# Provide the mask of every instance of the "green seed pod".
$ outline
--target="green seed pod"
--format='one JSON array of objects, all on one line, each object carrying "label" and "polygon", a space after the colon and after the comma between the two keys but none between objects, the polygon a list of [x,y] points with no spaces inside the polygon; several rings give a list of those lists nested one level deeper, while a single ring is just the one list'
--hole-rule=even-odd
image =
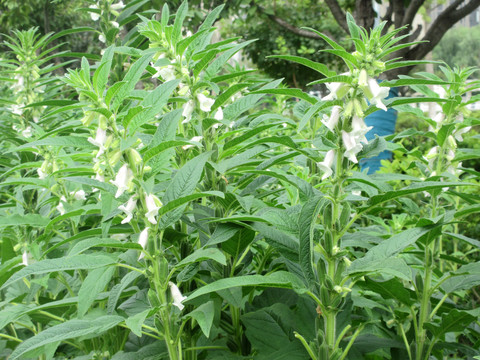
[{"label": "green seed pod", "polygon": [[332,279],[327,275],[324,280],[324,284],[326,288],[330,291],[334,291],[335,284],[334,283]]},{"label": "green seed pod", "polygon": [[341,358],[342,354],[342,349],[338,348],[334,350],[329,359],[330,360],[337,360]]},{"label": "green seed pod", "polygon": [[317,332],[317,342],[320,347],[324,344],[325,340],[324,332],[320,329]]},{"label": "green seed pod", "polygon": [[324,259],[320,259],[317,263],[317,275],[319,280],[322,281],[326,276],[326,271],[325,264],[323,260]]},{"label": "green seed pod", "polygon": [[152,307],[156,307],[161,305],[161,304],[156,293],[153,289],[149,289],[147,294],[148,296],[149,302]]},{"label": "green seed pod", "polygon": [[323,224],[325,228],[331,228],[333,217],[332,205],[330,202],[325,205],[323,213]]},{"label": "green seed pod", "polygon": [[349,203],[347,202],[346,201],[343,205],[340,217],[340,224],[341,228],[344,228],[350,219],[351,212],[351,208]]},{"label": "green seed pod", "polygon": [[328,230],[325,230],[323,240],[323,246],[327,254],[331,256],[333,253],[333,236],[330,230],[326,229]]},{"label": "green seed pod", "polygon": [[164,256],[163,254],[160,254],[158,258],[158,265],[160,280],[163,283],[165,283],[167,279],[169,271],[169,266],[168,262]]},{"label": "green seed pod", "polygon": [[344,261],[340,261],[337,263],[337,267],[334,278],[335,283],[340,284],[343,279],[343,272],[344,272],[346,268],[346,264]]},{"label": "green seed pod", "polygon": [[418,289],[419,293],[422,293],[423,291],[423,279],[420,273],[417,273],[415,277],[415,281],[417,289]]},{"label": "green seed pod", "polygon": [[330,298],[328,289],[326,287],[322,287],[320,291],[320,299],[323,305],[327,307],[330,302]]}]

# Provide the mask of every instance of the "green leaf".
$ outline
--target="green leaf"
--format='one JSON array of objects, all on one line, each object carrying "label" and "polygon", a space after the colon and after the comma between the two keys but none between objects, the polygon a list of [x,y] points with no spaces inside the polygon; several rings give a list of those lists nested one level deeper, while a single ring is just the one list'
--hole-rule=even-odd
[{"label": "green leaf", "polygon": [[93,247],[98,247],[126,249],[142,250],[142,246],[137,243],[127,242],[123,242],[107,238],[92,238],[84,240],[78,242],[72,247],[68,253],[69,257],[77,255]]},{"label": "green leaf", "polygon": [[123,291],[136,279],[142,274],[136,271],[131,271],[124,276],[120,282],[120,283],[115,285],[110,291],[108,296],[107,307],[107,314],[113,314],[115,310],[118,301]]},{"label": "green leaf", "polygon": [[265,276],[259,275],[238,276],[233,278],[227,278],[221,279],[209,284],[205,285],[198,289],[188,296],[184,303],[189,302],[196,298],[210,293],[235,287],[257,286],[262,287],[270,287],[303,289],[303,283],[293,274],[283,271],[279,271]]},{"label": "green leaf", "polygon": [[467,290],[479,285],[480,283],[480,262],[476,262],[468,264],[462,266],[454,272],[450,273],[451,278],[446,279],[441,286],[446,293],[450,293],[461,290]]},{"label": "green leaf", "polygon": [[34,214],[21,215],[15,214],[17,215],[4,216],[0,216],[0,227],[5,226],[17,226],[26,225],[36,227],[44,227],[49,223],[49,219],[44,217],[40,215]]},{"label": "green leaf", "polygon": [[282,255],[286,258],[292,261],[297,262],[299,258],[299,243],[298,239],[294,236],[280,230],[275,227],[260,223],[255,223],[253,227],[260,235],[264,236],[265,240],[278,251]]},{"label": "green leaf", "polygon": [[319,100],[316,98],[311,96],[299,89],[284,89],[280,88],[282,89],[271,89],[257,90],[250,93],[251,94],[266,94],[281,95],[285,95],[298,98],[306,101],[313,105],[314,104],[316,104]]},{"label": "green leaf", "polygon": [[227,141],[222,149],[226,150],[239,144],[250,138],[263,131],[279,125],[280,124],[276,123],[274,124],[269,124],[255,127],[255,128],[245,133],[240,136]]},{"label": "green leaf", "polygon": [[182,2],[175,15],[175,19],[173,27],[171,42],[173,44],[177,44],[182,35],[181,33],[182,31],[182,26],[188,12],[188,3],[186,0]]},{"label": "green leaf", "polygon": [[99,96],[102,96],[108,81],[108,77],[110,73],[113,58],[114,50],[114,46],[112,45],[106,49],[103,55],[101,63],[96,70],[93,76],[92,82],[95,90]]},{"label": "green leaf", "polygon": [[411,228],[394,235],[388,239],[384,240],[379,244],[370,249],[363,257],[352,262],[351,266],[347,270],[347,274],[362,273],[376,273],[388,270],[399,271],[399,265],[400,263],[393,258],[395,256],[407,247],[413,244],[421,237],[434,229],[435,225],[429,227]]},{"label": "green leaf", "polygon": [[167,141],[163,142],[156,146],[152,148],[149,147],[143,154],[143,158],[144,162],[146,162],[156,157],[161,154],[165,151],[172,148],[180,146],[189,145],[193,143],[189,141],[177,140],[170,140],[172,141]]},{"label": "green leaf", "polygon": [[[170,202],[193,193],[198,183],[203,172],[204,166],[210,155],[210,152],[205,152],[189,161],[181,168],[177,172],[166,190],[162,201],[165,206]],[[164,229],[180,219],[187,205],[187,203],[163,215],[158,222],[160,228]]]},{"label": "green leaf", "polygon": [[411,291],[407,289],[403,286],[402,282],[397,279],[393,278],[387,281],[374,281],[366,277],[365,282],[366,288],[376,293],[381,295],[384,299],[394,299],[399,301],[408,306],[411,306],[415,303],[411,296]]},{"label": "green leaf", "polygon": [[225,65],[230,58],[236,53],[256,40],[257,39],[248,40],[236,45],[222,54],[217,57],[205,70],[207,76],[207,80],[215,76]]},{"label": "green leaf", "polygon": [[476,308],[478,309],[468,311],[464,311],[455,309],[450,310],[448,313],[442,315],[441,319],[439,323],[427,323],[424,325],[426,329],[430,330],[437,339],[441,338],[445,334],[449,332],[455,332],[464,333],[465,329],[473,322],[477,320],[480,315],[480,308]]},{"label": "green leaf", "polygon": [[170,96],[180,82],[180,80],[176,80],[172,80],[162,84],[147,94],[144,99],[141,103],[142,106],[147,109],[146,111],[133,118],[129,125],[129,130],[132,135],[141,125],[152,119],[160,112],[167,102]]},{"label": "green leaf", "polygon": [[60,137],[55,137],[43,139],[38,140],[27,143],[11,150],[10,152],[19,150],[24,149],[29,149],[34,147],[43,146],[54,146],[69,147],[86,148],[88,149],[96,147],[88,142],[87,138],[83,137],[75,136],[62,136]]},{"label": "green leaf", "polygon": [[113,100],[112,108],[117,109],[121,104],[131,93],[134,89],[142,74],[152,58],[154,54],[152,53],[148,53],[137,60],[130,68],[125,76],[123,80],[123,84],[114,95]]},{"label": "green leaf", "polygon": [[82,283],[82,284],[78,293],[78,317],[82,318],[86,313],[98,295],[99,294],[104,291],[104,289],[110,281],[115,271],[115,267],[110,266],[94,269],[89,272],[87,276]]},{"label": "green leaf", "polygon": [[322,74],[327,77],[329,77],[335,75],[335,71],[330,71],[326,65],[319,63],[313,61],[302,57],[289,55],[270,55],[272,56],[267,56],[267,58],[276,58],[295,62],[301,64],[310,68]]},{"label": "green leaf", "polygon": [[213,301],[209,301],[199,306],[191,312],[184,316],[187,317],[191,317],[197,321],[205,337],[209,338],[211,328],[213,323],[215,312],[215,305]]},{"label": "green leaf", "polygon": [[56,217],[50,221],[47,225],[45,229],[45,232],[49,232],[54,225],[59,222],[66,219],[77,216],[82,215],[85,211],[85,210],[80,208]]},{"label": "green leaf", "polygon": [[371,197],[367,207],[372,207],[380,204],[387,201],[406,195],[430,190],[439,189],[446,187],[465,186],[470,186],[474,184],[463,182],[451,182],[429,181],[425,181],[412,184],[402,189],[389,191],[382,194]]},{"label": "green leaf", "polygon": [[141,330],[146,318],[147,318],[149,313],[152,309],[147,309],[130,317],[124,321],[126,325],[136,336],[140,337],[143,335],[142,334]]},{"label": "green leaf", "polygon": [[316,222],[322,206],[325,202],[324,198],[320,196],[316,196],[316,197],[307,202],[302,208],[299,218],[299,263],[308,284],[312,286],[315,281],[315,277],[313,269],[313,249],[314,233]]},{"label": "green leaf", "polygon": [[122,317],[113,315],[109,315],[87,320],[73,319],[47,329],[34,336],[29,338],[21,343],[11,354],[9,358],[11,360],[22,359],[24,354],[28,352],[46,345],[60,341],[90,335],[99,335],[104,332],[117,325],[124,320]]},{"label": "green leaf", "polygon": [[224,103],[231,98],[234,94],[243,89],[249,86],[249,84],[247,83],[238,83],[240,84],[235,84],[230,87],[225,91],[217,97],[214,103],[211,108],[211,112],[217,109]]},{"label": "green leaf", "polygon": [[117,261],[113,257],[99,254],[90,254],[88,255],[78,255],[66,258],[48,259],[34,263],[22,269],[11,276],[0,288],[0,290],[10,285],[19,280],[31,275],[36,275],[49,273],[58,271],[75,270],[89,270],[113,264]]},{"label": "green leaf", "polygon": [[356,39],[360,39],[360,31],[358,26],[357,26],[353,17],[349,12],[347,12],[346,19],[349,30],[351,37]]},{"label": "green leaf", "polygon": [[176,268],[182,267],[195,262],[200,262],[206,260],[213,260],[225,266],[226,266],[226,258],[224,254],[220,250],[216,248],[203,248],[194,251],[194,252],[185,258],[175,265],[175,269]]}]

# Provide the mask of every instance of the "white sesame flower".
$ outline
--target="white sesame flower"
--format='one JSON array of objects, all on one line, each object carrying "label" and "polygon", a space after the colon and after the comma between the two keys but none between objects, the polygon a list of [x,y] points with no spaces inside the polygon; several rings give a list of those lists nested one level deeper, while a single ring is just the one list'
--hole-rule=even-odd
[{"label": "white sesame flower", "polygon": [[106,134],[106,129],[103,129],[99,126],[97,130],[95,139],[91,138],[93,137],[88,137],[87,141],[88,141],[92,144],[99,147],[98,154],[97,152],[96,158],[98,158],[104,153],[105,149],[104,145],[105,145],[107,137]]},{"label": "white sesame flower", "polygon": [[118,3],[114,4],[111,5],[111,9],[116,10],[120,10],[124,8],[125,6],[123,2],[124,1],[119,1]]},{"label": "white sesame flower", "polygon": [[[190,141],[194,142],[198,142],[202,140],[204,138],[201,136],[197,136],[193,137]],[[186,150],[193,147],[195,145],[191,144],[188,144],[190,145],[185,145],[181,147],[183,148],[181,149]]]},{"label": "white sesame flower", "polygon": [[66,202],[66,200],[65,196],[62,196],[60,199],[60,201],[56,208],[60,213],[60,215],[64,215],[66,212],[65,208],[64,207],[63,202]]},{"label": "white sesame flower", "polygon": [[100,34],[98,38],[99,41],[103,43],[106,43],[106,39],[104,35],[105,34]]},{"label": "white sesame flower", "polygon": [[158,215],[158,211],[162,205],[161,201],[155,196],[151,194],[145,196],[145,201],[147,208],[147,212],[145,215],[150,223],[155,224],[157,224],[156,218],[154,217]]},{"label": "white sesame flower", "polygon": [[462,142],[463,140],[463,139],[462,135],[470,131],[471,130],[471,126],[469,126],[456,130],[453,134],[454,136],[457,141]]},{"label": "white sesame flower", "polygon": [[119,28],[119,23],[115,21],[110,21],[111,25],[115,28]]},{"label": "white sesame flower", "polygon": [[328,151],[324,159],[324,161],[317,163],[317,165],[320,169],[320,170],[324,172],[324,175],[322,176],[322,180],[324,180],[331,176],[333,173],[332,167],[334,160],[336,152],[333,149]]},{"label": "white sesame flower", "polygon": [[191,100],[189,100],[185,105],[182,114],[185,118],[186,119],[181,122],[183,123],[188,123],[191,119],[192,115],[195,105],[193,101]]},{"label": "white sesame flower", "polygon": [[175,72],[175,67],[171,65],[169,65],[167,66],[162,68],[158,71],[158,75],[156,76],[160,75],[164,80],[165,81],[169,81],[174,80],[176,79]]},{"label": "white sesame flower", "polygon": [[[149,227],[146,227],[140,234],[138,240],[138,244],[141,245],[142,249],[146,250],[145,249],[148,241],[148,235]],[[143,250],[139,256],[138,260],[140,260],[145,257],[144,256]]]},{"label": "white sesame flower", "polygon": [[136,200],[132,195],[126,204],[122,205],[119,206],[118,209],[124,212],[127,216],[126,218],[122,220],[121,224],[129,223],[133,217],[133,212],[136,206]]},{"label": "white sesame flower", "polygon": [[31,126],[29,126],[21,132],[23,137],[27,138],[30,138],[32,135],[33,134]]},{"label": "white sesame flower", "polygon": [[99,173],[96,173],[95,180],[102,182],[105,182],[105,179],[103,175]]},{"label": "white sesame flower", "polygon": [[210,112],[211,108],[211,107],[214,103],[216,101],[212,99],[207,97],[201,93],[199,94],[197,94],[197,98],[200,104],[200,109],[205,112]]},{"label": "white sesame flower", "polygon": [[361,151],[362,147],[362,146],[358,140],[357,142],[357,138],[353,133],[347,133],[346,131],[342,130],[342,139],[346,150],[343,156],[347,158],[351,161],[355,163],[359,163],[356,157],[356,154]]},{"label": "white sesame flower", "polygon": [[38,167],[37,172],[39,179],[45,179],[47,177],[47,173],[45,173],[40,167],[39,169]]},{"label": "white sesame flower", "polygon": [[368,86],[368,75],[366,69],[362,69],[359,74],[358,83],[359,86]]},{"label": "white sesame flower", "polygon": [[172,298],[173,298],[173,305],[177,307],[179,310],[183,310],[184,306],[182,303],[187,297],[183,296],[180,291],[178,287],[172,282],[167,283],[169,284],[170,289]]},{"label": "white sesame flower", "polygon": [[24,266],[28,266],[29,265],[28,262],[28,255],[27,251],[24,251],[22,255],[22,263]]},{"label": "white sesame flower", "polygon": [[129,185],[133,178],[133,174],[131,170],[128,168],[127,164],[124,164],[119,170],[119,171],[116,176],[115,180],[110,180],[111,183],[115,185],[118,189],[116,193],[115,198],[117,198],[121,196],[124,192],[124,191],[128,189]]},{"label": "white sesame flower", "polygon": [[22,104],[16,105],[18,104],[15,104],[11,106],[11,110],[13,114],[20,115],[24,114],[23,113],[23,109],[22,109],[24,105]]},{"label": "white sesame flower", "polygon": [[330,117],[325,116],[322,121],[322,122],[327,128],[333,132],[334,132],[335,128],[337,125],[340,118],[340,111],[343,109],[339,106],[334,106],[332,109]]},{"label": "white sesame flower", "polygon": [[223,111],[221,107],[219,107],[215,113],[214,118],[214,119],[219,121],[223,120]]},{"label": "white sesame flower", "polygon": [[84,190],[79,190],[77,191],[73,191],[69,194],[73,196],[75,200],[86,200],[86,194]]},{"label": "white sesame flower", "polygon": [[122,241],[128,238],[128,235],[123,233],[118,233],[120,234],[114,234],[110,235],[110,238],[115,240]]},{"label": "white sesame flower", "polygon": [[[90,16],[93,21],[95,21],[99,20],[100,16],[101,15],[95,12],[90,12]],[[89,8],[92,9],[98,9],[98,6],[96,5],[90,5]]]},{"label": "white sesame flower", "polygon": [[371,103],[372,103],[378,108],[387,111],[386,105],[382,102],[389,94],[389,87],[380,87],[376,80],[371,77],[368,81],[368,87],[363,88],[365,94]]}]

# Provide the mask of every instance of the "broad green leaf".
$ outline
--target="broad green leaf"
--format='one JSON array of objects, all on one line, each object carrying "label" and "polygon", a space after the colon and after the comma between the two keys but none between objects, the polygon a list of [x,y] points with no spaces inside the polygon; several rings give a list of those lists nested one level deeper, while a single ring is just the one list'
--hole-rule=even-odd
[{"label": "broad green leaf", "polygon": [[172,32],[171,43],[173,44],[177,44],[182,35],[182,26],[188,12],[188,3],[186,0],[182,2],[175,15],[175,19]]},{"label": "broad green leaf", "polygon": [[302,208],[299,219],[299,263],[302,269],[307,283],[312,286],[315,281],[315,277],[312,264],[313,264],[314,232],[318,216],[322,207],[325,203],[325,199],[320,196],[316,196],[316,197],[307,202]]},{"label": "broad green leaf", "polygon": [[89,272],[87,276],[82,283],[82,284],[78,293],[78,317],[81,318],[84,316],[96,298],[104,289],[110,281],[115,271],[115,267],[110,266],[94,269]]},{"label": "broad green leaf", "polygon": [[209,301],[194,309],[192,312],[188,313],[185,317],[191,317],[195,319],[198,323],[205,337],[209,338],[211,328],[213,323],[215,312],[215,305],[213,301]]},{"label": "broad green leaf", "polygon": [[240,84],[235,84],[230,87],[218,96],[217,96],[215,101],[211,108],[211,112],[217,109],[233,96],[235,94],[241,90],[249,86],[249,84],[247,83],[238,83]]},{"label": "broad green leaf", "polygon": [[15,214],[17,215],[4,216],[0,216],[0,227],[5,226],[20,226],[24,225],[36,227],[44,227],[49,223],[49,219],[44,217],[40,215],[34,214],[21,215]]},{"label": "broad green leaf", "polygon": [[280,126],[280,123],[277,123],[273,124],[269,124],[255,127],[255,128],[245,133],[240,136],[227,141],[224,146],[224,150],[226,150],[239,144],[252,137],[261,132],[276,126]]},{"label": "broad green leaf", "polygon": [[136,271],[131,271],[124,276],[120,282],[120,283],[115,285],[110,291],[108,296],[107,307],[107,314],[113,314],[115,310],[118,301],[123,291],[136,279],[142,274]]},{"label": "broad green leaf", "polygon": [[68,219],[72,217],[78,216],[83,214],[85,211],[84,209],[80,208],[56,217],[49,222],[46,227],[45,230],[47,232],[51,231],[51,228],[57,223],[63,220]]},{"label": "broad green leaf", "polygon": [[474,321],[478,320],[480,313],[480,308],[476,308],[478,309],[468,311],[462,310],[452,309],[447,313],[442,315],[441,319],[439,323],[435,323],[431,322],[425,324],[425,328],[432,332],[437,339],[449,332],[453,332],[464,333],[466,328]]},{"label": "broad green leaf", "polygon": [[386,299],[394,299],[403,303],[408,306],[413,306],[414,302],[410,293],[413,291],[407,289],[403,286],[402,282],[394,278],[387,281],[373,281],[366,277],[365,282],[365,287]]},{"label": "broad green leaf", "polygon": [[140,78],[146,67],[149,63],[154,54],[152,53],[148,53],[144,55],[133,64],[128,71],[123,80],[123,85],[116,92],[113,97],[113,101],[112,108],[117,109],[127,97],[131,94]]},{"label": "broad green leaf", "polygon": [[255,275],[239,276],[232,278],[227,278],[221,279],[209,284],[205,285],[198,289],[188,296],[184,303],[189,302],[198,297],[214,292],[235,287],[257,286],[262,287],[271,287],[303,289],[303,285],[302,281],[292,274],[284,271],[279,271],[265,276],[261,275]]},{"label": "broad green leaf", "polygon": [[278,251],[282,255],[286,258],[292,261],[297,262],[299,258],[299,243],[298,239],[294,236],[280,230],[275,227],[271,226],[261,223],[255,223],[253,227],[260,235],[264,236],[265,240]]},{"label": "broad green leaf", "polygon": [[183,259],[178,263],[174,266],[177,268],[185,266],[191,263],[204,261],[205,260],[213,260],[225,266],[226,266],[226,258],[224,254],[220,250],[216,248],[204,248],[196,250],[191,254]]},{"label": "broad green leaf", "polygon": [[379,244],[370,249],[363,257],[353,261],[347,272],[349,274],[358,273],[381,272],[390,267],[395,270],[394,266],[398,265],[393,258],[395,256],[407,247],[413,244],[421,237],[434,229],[436,227],[432,226],[431,227],[411,228],[394,235],[388,239],[384,240]]},{"label": "broad green leaf", "polygon": [[106,49],[102,57],[102,61],[94,73],[92,81],[94,88],[99,96],[103,96],[104,91],[107,83],[111,68],[114,51],[114,46],[112,45]]},{"label": "broad green leaf", "polygon": [[450,276],[454,276],[444,281],[441,285],[442,289],[447,293],[450,293],[461,290],[467,290],[479,285],[480,283],[480,262],[474,262],[462,266],[454,272],[451,273]]},{"label": "broad green leaf", "polygon": [[127,242],[123,242],[107,238],[93,238],[89,239],[83,240],[77,243],[72,247],[68,253],[68,257],[80,254],[85,251],[93,247],[117,248],[121,249],[125,249],[142,250],[141,246],[137,243]]},{"label": "broad green leaf", "polygon": [[310,68],[322,74],[327,77],[334,76],[335,72],[329,70],[327,66],[323,64],[315,62],[311,60],[302,57],[289,55],[270,55],[272,56],[267,56],[267,58],[274,58],[286,60],[295,62],[301,64]]},{"label": "broad green leaf", "polygon": [[306,101],[313,105],[314,104],[316,104],[319,100],[316,98],[311,96],[299,89],[285,89],[282,88],[278,89],[269,89],[252,91],[250,94],[267,94],[280,95],[284,95],[292,97],[295,97]]},{"label": "broad green leaf", "polygon": [[83,137],[75,136],[62,136],[60,137],[55,137],[38,140],[27,143],[16,148],[10,151],[16,151],[24,149],[28,149],[40,146],[56,146],[67,147],[86,148],[88,149],[96,147],[88,142],[87,138]]},{"label": "broad green leaf", "polygon": [[216,75],[224,66],[231,57],[243,48],[247,46],[257,40],[255,39],[251,40],[248,40],[234,46],[220,55],[212,62],[206,67],[205,71],[207,75],[208,79],[210,79]]},{"label": "broad green leaf", "polygon": [[130,317],[125,320],[125,321],[126,326],[137,336],[141,338],[142,334],[141,330],[146,318],[147,318],[149,313],[152,309],[147,309]]},{"label": "broad green leaf", "polygon": [[146,162],[156,157],[161,154],[165,151],[179,146],[191,145],[193,143],[189,141],[175,140],[171,140],[169,141],[165,141],[156,146],[147,148],[145,152],[143,152],[143,158],[144,162]]},{"label": "broad green leaf", "polygon": [[96,254],[91,254],[87,255],[78,255],[70,257],[65,257],[54,259],[47,259],[32,264],[22,269],[11,276],[0,288],[1,290],[19,280],[31,275],[36,275],[50,273],[58,271],[75,270],[89,270],[107,266],[115,263],[117,261],[111,256]]},{"label": "broad green leaf", "polygon": [[45,345],[73,338],[76,338],[89,335],[99,335],[104,332],[117,325],[124,320],[122,317],[113,315],[109,315],[87,320],[73,319],[47,329],[34,336],[29,338],[20,344],[11,354],[9,358],[11,360],[22,359],[24,354]]},{"label": "broad green leaf", "polygon": [[[162,201],[165,206],[170,202],[193,193],[201,177],[206,162],[210,155],[210,152],[205,152],[189,161],[181,168],[177,172],[166,190]],[[163,215],[158,221],[159,227],[164,229],[180,219],[187,205],[185,204]]]}]

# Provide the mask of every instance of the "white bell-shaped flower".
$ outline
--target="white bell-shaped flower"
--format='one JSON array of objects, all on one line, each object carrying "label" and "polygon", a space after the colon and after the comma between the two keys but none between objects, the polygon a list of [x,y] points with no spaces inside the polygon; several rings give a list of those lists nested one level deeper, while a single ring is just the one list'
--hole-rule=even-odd
[{"label": "white bell-shaped flower", "polygon": [[60,199],[60,201],[56,208],[60,213],[60,215],[64,215],[66,212],[65,208],[64,207],[63,202],[67,202],[67,201],[64,195]]},{"label": "white bell-shaped flower", "polygon": [[211,108],[215,101],[214,99],[209,98],[203,94],[201,93],[200,93],[196,95],[200,105],[200,109],[205,112],[210,112]]},{"label": "white bell-shaped flower", "polygon": [[[198,142],[202,140],[204,138],[201,136],[197,136],[193,137],[190,141],[194,142]],[[185,145],[181,147],[183,148],[181,149],[186,150],[193,147],[195,145],[191,144],[188,144],[190,145]]]},{"label": "white bell-shaped flower", "polygon": [[361,151],[362,147],[359,140],[356,135],[352,132],[349,133],[343,130],[342,131],[342,139],[346,150],[344,154],[344,156],[354,163],[358,163],[358,161],[356,157],[356,154]]},{"label": "white bell-shaped flower", "polygon": [[[144,249],[144,251],[146,247],[148,242],[148,235],[149,227],[147,227],[139,234],[138,244],[141,245],[142,249]],[[144,254],[143,251],[142,251],[138,259],[138,260],[142,260],[140,259],[144,258]]]},{"label": "white bell-shaped flower", "polygon": [[342,109],[342,107],[338,106],[334,106],[332,109],[330,117],[327,117],[322,120],[322,122],[327,128],[333,132],[334,132],[340,118],[340,113]]},{"label": "white bell-shaped flower", "polygon": [[137,200],[132,196],[130,198],[127,203],[119,206],[118,209],[124,212],[127,216],[126,218],[122,220],[121,224],[129,223],[133,217],[133,212],[135,209]]},{"label": "white bell-shaped flower", "polygon": [[[95,21],[99,20],[100,16],[101,15],[95,12],[90,12],[90,16],[93,21]],[[98,9],[98,6],[96,5],[90,5],[89,8],[92,9],[96,9],[94,10]]]},{"label": "white bell-shaped flower", "polygon": [[387,111],[386,105],[382,102],[389,94],[389,87],[380,87],[376,80],[371,77],[368,81],[368,87],[363,87],[364,92],[370,102],[374,104],[378,108]]},{"label": "white bell-shaped flower", "polygon": [[467,127],[462,128],[455,131],[454,132],[453,134],[455,138],[458,142],[462,142],[463,141],[463,137],[462,135],[469,132],[471,130],[471,126],[467,126]]},{"label": "white bell-shaped flower", "polygon": [[21,132],[23,137],[28,138],[32,137],[33,133],[32,128],[33,127],[29,126]]},{"label": "white bell-shaped flower", "polygon": [[128,168],[127,164],[124,164],[119,170],[119,171],[116,176],[115,180],[110,180],[110,182],[116,186],[118,187],[115,197],[116,198],[120,197],[124,192],[128,189],[129,185],[133,178],[133,174],[131,170]]},{"label": "white bell-shaped flower", "polygon": [[124,8],[125,6],[123,2],[124,1],[122,1],[117,2],[119,3],[113,4],[109,7],[114,10],[120,10]]},{"label": "white bell-shaped flower", "polygon": [[194,110],[195,106],[194,102],[191,100],[189,100],[185,105],[182,114],[185,118],[182,122],[183,123],[187,123],[191,120],[192,114]]},{"label": "white bell-shaped flower", "polygon": [[174,80],[176,79],[175,72],[175,67],[170,65],[163,67],[158,71],[158,75],[160,75],[164,81],[169,81]]},{"label": "white bell-shaped flower", "polygon": [[183,296],[180,291],[178,287],[172,282],[167,283],[169,284],[170,289],[172,298],[173,298],[173,305],[177,307],[179,310],[183,310],[184,306],[182,303],[187,297]]},{"label": "white bell-shaped flower", "polygon": [[155,196],[151,194],[145,196],[145,201],[147,208],[147,212],[145,215],[150,223],[154,224],[158,224],[155,218],[158,214],[158,210],[161,208],[162,204],[160,200]]},{"label": "white bell-shaped flower", "polygon": [[26,250],[25,250],[22,255],[22,263],[24,266],[28,266],[29,265],[28,262],[28,254]]},{"label": "white bell-shaped flower", "polygon": [[86,200],[86,194],[84,190],[79,190],[77,191],[73,191],[69,194],[73,196],[75,200]]},{"label": "white bell-shaped flower", "polygon": [[219,121],[223,120],[223,111],[221,107],[219,107],[215,113],[214,118],[214,119]]},{"label": "white bell-shaped flower", "polygon": [[317,163],[317,165],[320,169],[320,170],[324,172],[324,175],[322,176],[322,180],[324,180],[331,176],[333,173],[332,167],[335,157],[336,151],[332,149],[327,152],[324,161]]}]

